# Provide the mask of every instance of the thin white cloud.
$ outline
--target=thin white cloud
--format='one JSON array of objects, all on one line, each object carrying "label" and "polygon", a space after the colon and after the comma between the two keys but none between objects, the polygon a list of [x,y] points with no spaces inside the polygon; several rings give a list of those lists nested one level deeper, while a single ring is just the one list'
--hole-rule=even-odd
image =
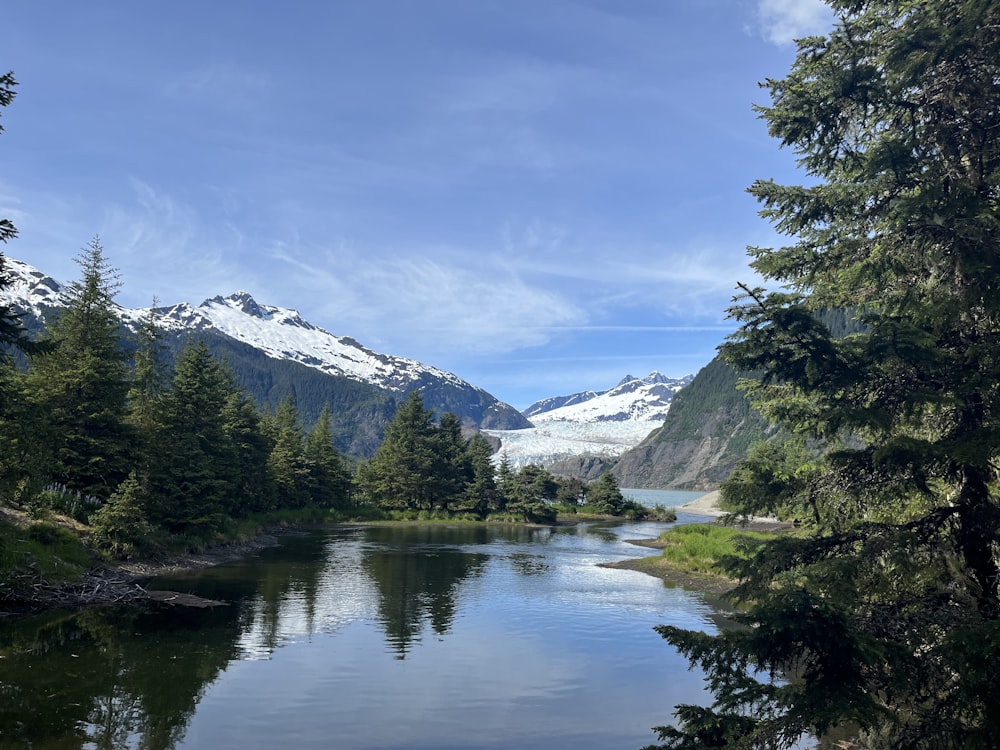
[{"label": "thin white cloud", "polygon": [[779,45],[791,44],[796,39],[815,34],[820,34],[828,31],[833,20],[833,13],[827,4],[821,0],[760,0],[758,8],[758,18],[764,38],[769,42]]},{"label": "thin white cloud", "polygon": [[123,288],[122,303],[131,306],[145,306],[153,296],[167,304],[185,301],[198,304],[206,297],[235,290],[236,286],[250,286],[247,276],[253,274],[244,265],[241,269],[237,253],[228,251],[238,249],[241,239],[229,223],[219,222],[217,231],[207,227],[198,211],[193,207],[153,185],[131,177],[129,200],[122,199],[107,208],[99,231],[111,263],[119,269],[126,283]]},{"label": "thin white cloud", "polygon": [[271,85],[269,77],[259,72],[251,70],[231,62],[214,62],[191,70],[166,83],[163,90],[168,96],[184,99],[194,96],[219,101],[247,101],[247,97],[254,97],[251,101],[255,102],[257,97],[263,94]]},{"label": "thin white cloud", "polygon": [[[529,283],[493,264],[477,268],[461,267],[442,258],[440,253],[421,251],[408,256],[394,255],[377,257],[342,248],[323,257],[313,253],[294,253],[279,249],[275,258],[298,269],[294,276],[308,284],[309,289],[325,288],[327,302],[314,322],[341,330],[366,331],[375,339],[393,338],[390,344],[414,351],[437,352],[460,350],[470,353],[501,353],[546,344],[557,329],[585,324],[586,313],[561,295]],[[374,346],[378,341],[363,341]]]}]

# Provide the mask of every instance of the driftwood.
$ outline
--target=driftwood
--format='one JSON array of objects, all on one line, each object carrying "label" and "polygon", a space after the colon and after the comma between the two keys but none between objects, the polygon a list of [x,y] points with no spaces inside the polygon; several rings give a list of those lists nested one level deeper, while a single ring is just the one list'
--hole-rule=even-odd
[{"label": "driftwood", "polygon": [[26,572],[16,580],[10,590],[0,591],[0,608],[10,610],[1,614],[14,614],[56,608],[75,609],[87,606],[101,606],[138,603],[144,601],[156,601],[173,605],[203,608],[223,605],[226,603],[179,592],[147,590],[127,577],[108,569],[97,568],[86,573],[80,582],[69,584],[52,584],[45,581],[42,576],[33,571]]},{"label": "driftwood", "polygon": [[158,590],[146,590],[146,595],[149,600],[155,601],[177,606],[184,606],[198,608],[204,608],[227,605],[226,602],[204,598],[194,595],[172,591]]}]

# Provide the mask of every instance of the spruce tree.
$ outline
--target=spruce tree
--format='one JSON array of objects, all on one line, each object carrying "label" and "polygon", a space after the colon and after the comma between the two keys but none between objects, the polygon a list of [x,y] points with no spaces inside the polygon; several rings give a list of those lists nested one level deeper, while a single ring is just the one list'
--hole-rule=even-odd
[{"label": "spruce tree", "polygon": [[147,513],[151,521],[172,532],[188,533],[207,538],[220,529],[237,504],[238,464],[235,448],[225,428],[225,409],[234,389],[230,372],[213,357],[204,341],[199,340],[187,345],[178,357],[171,386],[164,400],[162,452],[156,461],[151,482]]},{"label": "spruce tree", "polygon": [[[1000,736],[1000,499],[997,494],[1000,439],[1000,2],[993,0],[833,0],[839,21],[829,35],[803,40],[789,75],[766,83],[772,103],[760,110],[774,136],[797,153],[810,183],[794,187],[761,180],[750,189],[778,230],[794,239],[786,248],[751,248],[754,269],[773,284],[769,290],[747,287],[732,312],[742,327],[723,348],[723,356],[740,371],[762,373],[747,389],[762,414],[798,437],[784,449],[758,450],[723,493],[742,513],[797,507],[811,534],[776,538],[727,568],[740,582],[734,595],[750,607],[737,618],[747,627],[712,636],[664,626],[660,633],[706,672],[715,698],[711,707],[679,706],[679,725],[660,728],[664,748],[786,748],[842,724],[855,729],[859,748],[991,748]],[[820,319],[827,309],[851,311],[861,331],[837,338]]]},{"label": "spruce tree", "polygon": [[357,480],[360,489],[370,501],[385,509],[418,510],[429,510],[434,503],[437,484],[435,469],[437,454],[435,449],[436,433],[432,411],[425,409],[419,393],[415,390],[399,408],[393,420],[387,426],[382,444],[371,459],[359,468]]},{"label": "spruce tree", "polygon": [[[45,480],[49,465],[46,441],[40,438],[35,427],[42,423],[40,411],[35,404],[25,399],[23,391],[23,377],[16,371],[12,355],[16,351],[30,355],[42,354],[49,350],[45,343],[33,341],[23,327],[22,316],[10,303],[0,303],[0,497],[17,500],[26,499],[34,493]],[[17,84],[12,71],[0,76],[0,107],[9,106],[15,97]],[[0,242],[5,244],[17,236],[17,229],[9,218],[0,218]],[[0,252],[0,291],[11,286],[13,279],[8,269],[5,255]],[[4,127],[0,123],[0,134]]]},{"label": "spruce tree", "polygon": [[254,403],[243,392],[235,390],[229,394],[222,412],[224,431],[230,441],[235,457],[234,472],[236,481],[233,511],[236,516],[244,516],[250,513],[272,510],[277,506],[277,489],[269,467],[269,459],[274,446],[272,437]]},{"label": "spruce tree", "polygon": [[334,446],[331,426],[332,420],[329,406],[325,404],[316,423],[305,440],[303,454],[309,475],[309,485],[312,502],[319,506],[343,508],[347,506],[349,497],[350,478],[341,455]]},{"label": "spruce tree", "polygon": [[45,445],[51,450],[53,479],[71,489],[106,499],[128,474],[133,456],[133,432],[126,423],[128,382],[127,358],[120,333],[120,322],[113,298],[119,287],[117,272],[108,264],[99,240],[95,237],[76,260],[82,271],[82,278],[67,285],[68,304],[51,325],[48,336],[51,351],[34,359],[26,384],[28,395],[38,406],[45,430],[39,437],[39,447]]},{"label": "spruce tree", "polygon": [[309,474],[304,455],[304,438],[293,396],[291,392],[279,405],[270,422],[269,429],[273,443],[267,466],[278,492],[278,504],[282,507],[301,507],[307,504],[310,498]]},{"label": "spruce tree", "polygon": [[170,376],[166,359],[166,347],[163,341],[163,333],[157,322],[156,299],[140,323],[135,338],[132,373],[128,395],[128,409],[127,420],[135,432],[136,442],[135,468],[132,475],[140,488],[140,494],[148,494],[155,463],[165,451],[164,440],[164,403],[170,384]]},{"label": "spruce tree", "polygon": [[438,423],[433,447],[435,456],[433,469],[436,485],[433,490],[435,507],[448,511],[453,503],[462,499],[466,489],[472,478],[472,469],[467,457],[466,442],[461,433],[461,421],[454,413],[445,413]]},{"label": "spruce tree", "polygon": [[497,472],[492,460],[492,448],[487,440],[478,432],[468,442],[466,449],[466,459],[471,470],[471,480],[466,487],[466,503],[480,518],[484,518],[493,510],[499,509],[499,493],[496,476]]},{"label": "spruce tree", "polygon": [[618,485],[617,479],[611,472],[607,471],[600,476],[598,480],[589,486],[586,491],[587,504],[594,506],[599,513],[611,515],[621,515],[625,507],[625,500]]}]

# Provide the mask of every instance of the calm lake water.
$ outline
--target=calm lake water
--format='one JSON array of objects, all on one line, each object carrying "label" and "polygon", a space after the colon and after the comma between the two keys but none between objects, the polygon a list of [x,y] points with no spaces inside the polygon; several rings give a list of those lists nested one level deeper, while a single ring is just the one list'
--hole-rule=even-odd
[{"label": "calm lake water", "polygon": [[[624,540],[656,537],[668,524],[639,523],[542,528],[454,525],[341,528],[283,538],[280,545],[246,561],[149,584],[226,601],[229,605],[206,610],[155,606],[139,609],[96,610],[0,623],[0,748],[407,748],[634,750],[656,740],[651,726],[669,722],[674,704],[703,700],[702,678],[651,629],[662,622],[715,633],[717,615],[710,602],[699,594],[669,587],[645,574],[597,567],[599,563],[656,553]],[[677,506],[699,493],[669,493],[654,501]]]}]

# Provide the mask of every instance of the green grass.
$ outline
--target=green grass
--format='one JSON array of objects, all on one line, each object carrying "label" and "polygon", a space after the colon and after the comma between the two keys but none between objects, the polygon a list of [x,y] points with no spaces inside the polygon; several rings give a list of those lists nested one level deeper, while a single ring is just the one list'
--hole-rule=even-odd
[{"label": "green grass", "polygon": [[24,527],[0,523],[0,590],[16,586],[18,582],[28,578],[41,578],[50,583],[77,582],[87,570],[95,566],[96,560],[93,554],[73,532],[46,522],[38,522]]},{"label": "green grass", "polygon": [[710,524],[685,524],[666,531],[659,538],[668,545],[663,550],[663,558],[672,564],[691,572],[702,573],[723,574],[718,565],[719,560],[727,556],[747,557],[747,553],[743,543],[749,540],[764,540],[771,536],[765,533],[740,531],[734,528]]}]

